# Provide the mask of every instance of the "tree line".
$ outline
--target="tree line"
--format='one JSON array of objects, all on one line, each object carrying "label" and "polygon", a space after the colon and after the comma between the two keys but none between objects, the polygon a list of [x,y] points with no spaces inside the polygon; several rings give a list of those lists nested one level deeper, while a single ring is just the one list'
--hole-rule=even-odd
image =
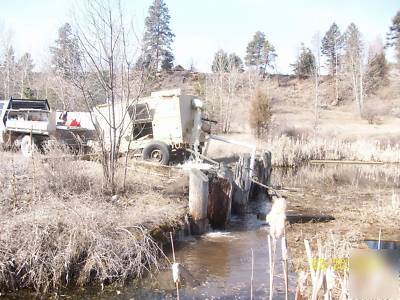
[{"label": "tree line", "polygon": [[[357,26],[352,22],[342,34],[337,24],[333,23],[313,51],[301,43],[297,59],[291,66],[294,74],[301,78],[320,76],[320,55],[325,58],[326,68],[334,83],[332,93],[335,102],[339,102],[341,98],[339,86],[346,82],[352,82],[351,86],[355,100],[362,106],[362,94],[373,91],[386,82],[388,67],[385,51],[386,48],[393,47],[400,64],[400,10],[393,19],[387,35],[385,44],[378,42],[368,47],[363,42],[362,35]],[[78,99],[78,94],[71,81],[72,77],[80,75],[83,53],[74,28],[67,22],[59,29],[58,36],[49,50],[51,57],[50,61],[38,71],[34,71],[35,64],[30,54],[25,52],[21,57],[16,57],[12,42],[3,40],[3,49],[0,55],[0,97],[47,98],[58,108],[65,109],[82,109],[84,105]],[[154,0],[148,11],[145,21],[145,31],[141,41],[140,54],[130,67],[145,71],[149,80],[155,77],[158,71],[171,71],[174,66],[174,57],[172,46],[175,36],[170,27],[170,13],[164,0]],[[264,77],[276,70],[275,60],[278,55],[274,46],[263,32],[257,31],[247,45],[245,55],[243,59],[235,53],[228,53],[221,49],[215,53],[211,68],[212,72],[218,73],[243,72],[247,70],[255,71],[259,75]],[[99,99],[104,99],[104,95],[99,94]],[[360,84],[365,84],[360,91]],[[96,79],[92,78],[94,86]]]}]

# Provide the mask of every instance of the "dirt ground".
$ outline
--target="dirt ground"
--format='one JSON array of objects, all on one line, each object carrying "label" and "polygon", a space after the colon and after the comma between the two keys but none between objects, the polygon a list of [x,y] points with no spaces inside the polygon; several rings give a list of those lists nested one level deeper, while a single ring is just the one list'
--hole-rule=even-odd
[{"label": "dirt ground", "polygon": [[[53,198],[60,197],[66,202],[78,199],[90,201],[97,201],[116,210],[122,210],[135,224],[161,224],[165,222],[179,220],[186,212],[187,203],[186,198],[188,192],[187,179],[183,173],[172,168],[166,167],[153,167],[152,172],[144,163],[130,162],[127,172],[126,185],[126,190],[114,197],[104,190],[104,184],[100,162],[76,160],[73,156],[60,159],[51,155],[38,155],[33,159],[22,157],[19,153],[0,152],[0,163],[1,173],[0,180],[4,188],[0,200],[1,208],[9,213],[16,212],[20,213],[32,206]],[[118,174],[119,185],[122,189],[122,174]]]}]

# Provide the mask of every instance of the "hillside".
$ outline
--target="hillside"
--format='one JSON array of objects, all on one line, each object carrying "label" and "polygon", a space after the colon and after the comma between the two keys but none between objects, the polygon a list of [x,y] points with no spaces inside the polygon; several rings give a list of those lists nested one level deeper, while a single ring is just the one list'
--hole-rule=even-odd
[{"label": "hillside", "polygon": [[[400,123],[400,71],[393,67],[388,77],[388,82],[373,93],[365,96],[364,107],[364,116],[360,117],[352,97],[351,90],[345,86],[345,80],[340,81],[339,86],[341,102],[335,104],[332,96],[334,91],[333,81],[327,76],[321,76],[319,86],[319,98],[317,130],[317,134],[328,138],[335,136],[351,140],[363,138],[394,142],[398,142]],[[314,134],[315,122],[315,83],[313,79],[300,79],[294,76],[282,75],[275,75],[270,78],[259,79],[256,83],[267,92],[271,100],[273,117],[269,135],[279,135],[283,134],[306,137]],[[214,75],[181,70],[161,75],[159,80],[154,89],[180,88],[186,93],[198,95],[208,103],[221,100],[211,92],[213,86],[207,86],[207,78]],[[250,135],[251,131],[248,124],[249,112],[249,103],[254,90],[239,81],[232,97],[227,92],[221,95],[223,99],[222,110],[224,105],[231,110],[230,133]]]}]

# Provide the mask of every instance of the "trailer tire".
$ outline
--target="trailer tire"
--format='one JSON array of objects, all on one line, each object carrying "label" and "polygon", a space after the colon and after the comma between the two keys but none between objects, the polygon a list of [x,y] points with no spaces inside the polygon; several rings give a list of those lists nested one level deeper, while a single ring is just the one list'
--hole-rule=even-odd
[{"label": "trailer tire", "polygon": [[37,150],[37,146],[36,143],[35,138],[30,136],[31,135],[26,135],[22,137],[20,145],[20,149],[23,156],[28,157],[32,157],[33,153]]},{"label": "trailer tire", "polygon": [[166,143],[155,141],[147,145],[143,150],[143,151],[142,155],[144,160],[149,161],[160,163],[162,165],[168,165],[170,158],[170,151],[169,146],[165,144]]}]

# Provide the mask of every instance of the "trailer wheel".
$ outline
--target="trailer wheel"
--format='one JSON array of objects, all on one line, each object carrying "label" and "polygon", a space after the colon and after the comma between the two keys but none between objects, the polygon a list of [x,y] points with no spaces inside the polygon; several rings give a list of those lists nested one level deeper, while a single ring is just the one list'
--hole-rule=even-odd
[{"label": "trailer wheel", "polygon": [[170,155],[170,151],[168,146],[164,143],[155,141],[156,142],[152,142],[145,147],[142,154],[144,160],[149,161],[155,162],[159,163],[163,165],[167,165],[169,163]]},{"label": "trailer wheel", "polygon": [[23,156],[27,157],[31,157],[36,150],[37,148],[36,143],[34,138],[29,135],[25,135],[22,139],[20,145],[21,152]]}]

